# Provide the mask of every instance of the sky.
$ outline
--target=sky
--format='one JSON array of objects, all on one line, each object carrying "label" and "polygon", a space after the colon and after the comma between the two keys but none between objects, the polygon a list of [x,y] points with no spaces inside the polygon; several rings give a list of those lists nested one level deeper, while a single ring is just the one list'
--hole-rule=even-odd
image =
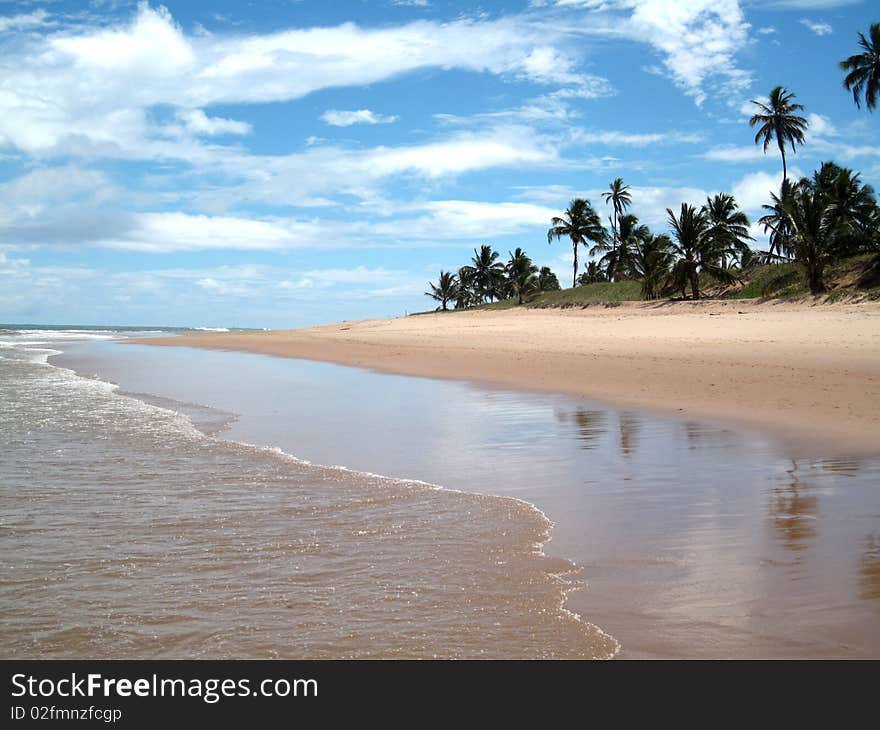
[{"label": "sky", "polygon": [[[880,19],[872,3],[855,0],[491,0],[480,4],[441,0],[266,0],[259,2],[0,2],[0,322],[217,327],[297,327],[331,321],[397,316],[435,306],[424,293],[442,270],[458,270],[481,244],[491,244],[505,258],[518,246],[570,284],[572,248],[566,240],[547,245],[547,228],[573,197],[587,197],[604,216],[611,214],[600,194],[616,176],[632,187],[632,212],[657,232],[667,231],[666,210],[724,191],[733,194],[754,221],[782,178],[778,150],[762,151],[747,123],[754,105],[778,84],[793,90],[811,124],[805,145],[788,158],[791,174],[806,175],[827,159],[861,172],[863,182],[880,187],[880,114],[857,109],[843,85],[837,62],[857,51],[857,33]],[[766,245],[760,226],[753,225],[757,248]]]}]

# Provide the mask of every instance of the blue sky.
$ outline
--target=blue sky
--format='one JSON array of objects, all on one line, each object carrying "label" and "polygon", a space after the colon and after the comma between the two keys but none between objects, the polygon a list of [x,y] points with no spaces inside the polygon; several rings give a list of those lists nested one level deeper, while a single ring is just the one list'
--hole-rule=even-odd
[{"label": "blue sky", "polygon": [[796,93],[812,125],[806,144],[789,162],[794,172],[806,174],[828,158],[860,171],[865,182],[880,185],[880,115],[855,108],[836,63],[856,51],[857,34],[879,19],[868,2],[833,0],[750,2],[738,0],[543,0],[472,3],[420,0],[128,3],[0,2],[0,321],[19,322],[203,326],[293,327],[328,321],[399,315],[432,307],[423,292],[441,269],[456,269],[484,242],[506,253],[518,246],[569,282],[571,245],[545,242],[549,219],[582,195],[607,214],[600,192],[618,175],[632,187],[633,212],[657,231],[665,230],[665,208],[731,191],[754,219],[782,176],[778,153],[763,154],[747,124],[751,101],[780,83]]}]

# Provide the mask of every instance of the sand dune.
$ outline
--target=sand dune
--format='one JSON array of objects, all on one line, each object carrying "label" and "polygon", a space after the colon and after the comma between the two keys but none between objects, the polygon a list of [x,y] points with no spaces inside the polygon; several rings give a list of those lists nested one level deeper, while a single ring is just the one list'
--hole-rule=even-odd
[{"label": "sand dune", "polygon": [[619,404],[712,419],[735,421],[776,430],[797,440],[820,440],[827,448],[856,453],[880,453],[880,303],[823,305],[740,302],[636,303],[579,310],[514,310],[441,313],[395,319],[336,323],[306,329],[240,333],[201,333],[148,341],[153,344],[238,350],[366,367],[394,373],[478,380],[506,386],[568,393]]}]

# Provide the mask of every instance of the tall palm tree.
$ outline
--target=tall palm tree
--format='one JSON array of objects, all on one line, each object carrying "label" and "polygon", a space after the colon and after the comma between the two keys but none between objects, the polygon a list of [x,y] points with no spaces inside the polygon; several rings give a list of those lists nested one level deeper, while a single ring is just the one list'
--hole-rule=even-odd
[{"label": "tall palm tree", "polygon": [[561,217],[553,217],[547,235],[548,243],[551,243],[553,238],[560,239],[567,236],[572,241],[574,259],[573,264],[573,286],[577,285],[578,257],[578,245],[586,245],[588,241],[598,243],[606,238],[606,233],[599,216],[589,201],[581,198],[577,198],[571,201],[568,208]]},{"label": "tall palm tree", "polygon": [[768,104],[753,100],[759,111],[750,118],[750,127],[759,127],[754,143],[763,142],[763,148],[765,152],[774,138],[782,155],[783,171],[783,180],[787,180],[787,166],[785,152],[785,145],[789,144],[795,153],[797,144],[804,145],[808,121],[795,113],[804,109],[803,105],[791,102],[796,96],[781,85],[771,90]]},{"label": "tall palm tree", "polygon": [[748,257],[749,249],[748,241],[753,240],[749,232],[750,221],[745,213],[740,209],[733,196],[722,192],[708,199],[704,207],[710,226],[707,234],[710,240],[711,246],[720,256],[720,263],[722,268],[727,268],[727,258],[732,257],[741,259]]},{"label": "tall palm tree", "polygon": [[508,284],[511,291],[518,298],[518,304],[522,305],[524,295],[536,290],[537,286],[537,275],[538,269],[521,248],[517,248],[514,252],[510,252],[510,258],[507,264],[506,269]]},{"label": "tall palm tree", "polygon": [[876,106],[878,97],[880,93],[880,23],[872,23],[869,30],[869,39],[859,32],[859,45],[864,49],[863,53],[855,54],[840,62],[840,70],[849,72],[843,82],[845,88],[852,92],[854,101],[857,107],[862,107],[860,98],[863,94],[865,102],[869,110],[873,111]]},{"label": "tall palm tree", "polygon": [[[612,221],[613,243],[611,251],[612,255],[616,252],[621,239],[619,233],[619,219],[630,205],[632,201],[628,186],[624,184],[622,178],[616,178],[609,186],[609,191],[601,194],[607,204],[611,204],[613,211]],[[615,270],[610,270],[610,280],[614,281]]]},{"label": "tall palm tree", "polygon": [[434,283],[428,282],[432,292],[425,292],[426,295],[441,303],[440,310],[447,311],[447,304],[458,297],[459,284],[455,275],[450,272],[445,272],[441,270],[437,286]]},{"label": "tall palm tree", "polygon": [[479,303],[484,303],[487,299],[500,298],[504,283],[504,266],[499,260],[499,253],[495,251],[488,245],[483,245],[478,253],[475,248],[471,266],[462,267],[464,274],[474,291]]}]

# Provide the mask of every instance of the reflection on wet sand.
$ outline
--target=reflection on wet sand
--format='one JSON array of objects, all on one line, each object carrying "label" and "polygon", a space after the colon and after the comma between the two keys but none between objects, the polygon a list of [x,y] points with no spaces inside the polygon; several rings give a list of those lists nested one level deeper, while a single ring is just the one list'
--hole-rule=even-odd
[{"label": "reflection on wet sand", "polygon": [[862,459],[854,457],[835,457],[837,458],[823,460],[821,464],[823,468],[832,473],[844,476],[855,476],[862,470]]},{"label": "reflection on wet sand", "polygon": [[803,550],[816,535],[816,524],[818,509],[818,498],[810,493],[809,486],[801,482],[798,473],[798,463],[792,460],[792,466],[788,473],[790,479],[786,486],[774,488],[771,492],[770,507],[770,515],[779,538],[786,547],[792,550]]},{"label": "reflection on wet sand", "polygon": [[578,409],[572,413],[568,412],[557,412],[557,416],[561,422],[569,421],[574,423],[576,428],[576,435],[583,449],[593,449],[597,447],[599,438],[606,433],[605,421],[607,413],[599,411],[584,409]]},{"label": "reflection on wet sand", "polygon": [[633,412],[621,412],[619,416],[620,440],[620,446],[622,454],[626,457],[630,456],[635,450],[637,443],[637,438],[641,423],[638,417]]},{"label": "reflection on wet sand", "polygon": [[690,421],[686,421],[681,424],[685,434],[689,449],[693,451],[703,448],[713,447],[718,448],[731,448],[737,445],[737,434],[732,430],[720,427],[711,423],[702,423]]},{"label": "reflection on wet sand", "polygon": [[880,532],[873,532],[866,537],[865,544],[865,550],[860,562],[860,595],[865,600],[880,600]]}]

